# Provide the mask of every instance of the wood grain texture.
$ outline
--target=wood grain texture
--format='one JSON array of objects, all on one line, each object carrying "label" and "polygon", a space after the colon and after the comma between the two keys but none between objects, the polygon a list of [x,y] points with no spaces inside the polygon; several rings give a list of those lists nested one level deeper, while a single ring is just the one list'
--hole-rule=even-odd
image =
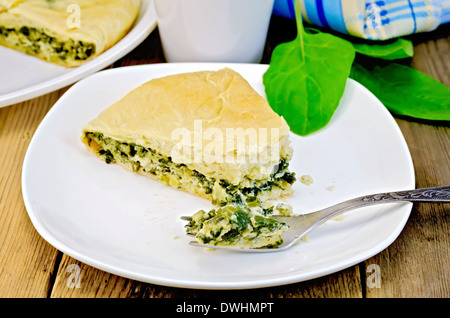
[{"label": "wood grain texture", "polygon": [[21,168],[28,145],[35,131],[52,104],[59,98],[62,92],[58,92],[5,108],[0,108],[0,149],[2,149],[0,164],[0,222],[1,226],[0,235],[0,297],[46,297],[51,283],[55,262],[58,252],[40,237],[34,228],[28,216],[23,203],[21,188]]},{"label": "wood grain texture", "polygon": [[[42,119],[67,88],[21,103],[0,109],[0,209],[0,297],[103,298],[222,298],[239,297],[243,299],[278,298],[370,298],[393,297],[433,297],[446,298],[450,296],[449,277],[450,244],[449,231],[449,206],[444,204],[415,204],[409,220],[398,238],[385,250],[361,263],[333,274],[303,282],[288,285],[246,290],[197,290],[162,286],[140,282],[111,274],[82,263],[58,251],[42,239],[31,224],[23,203],[20,178],[24,156],[30,140]],[[427,122],[408,118],[396,117],[397,122],[404,135],[413,158],[416,176],[416,187],[422,187],[450,184],[450,129],[447,123]],[[434,32],[412,36],[415,46],[415,55],[411,62],[413,67],[424,72],[450,86],[449,27],[444,25]],[[130,53],[109,67],[114,67],[165,62],[157,29],[143,43]],[[294,39],[296,32],[294,20],[273,17],[262,63],[268,63],[273,49],[277,44]]]},{"label": "wood grain texture", "polygon": [[[141,298],[182,298],[199,299],[242,298],[247,300],[261,298],[357,298],[362,297],[358,266],[343,270],[339,274],[323,277],[309,281],[283,286],[244,290],[201,290],[161,286],[128,279],[99,270],[86,265],[64,254],[63,260],[59,265],[57,278],[51,292],[51,297],[57,298],[68,297],[108,298],[112,297]],[[80,285],[73,284],[75,276],[73,265],[78,266]]]}]

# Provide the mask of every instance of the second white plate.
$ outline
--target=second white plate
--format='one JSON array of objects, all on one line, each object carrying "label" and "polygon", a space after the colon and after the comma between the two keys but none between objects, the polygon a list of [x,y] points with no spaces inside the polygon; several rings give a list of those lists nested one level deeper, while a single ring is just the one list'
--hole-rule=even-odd
[{"label": "second white plate", "polygon": [[74,83],[80,79],[89,75],[108,66],[127,54],[140,44],[156,27],[156,15],[153,4],[153,0],[143,0],[139,16],[134,26],[127,35],[111,48],[94,59],[78,67],[72,68],[67,68],[43,61],[39,59],[5,47],[0,46],[0,107],[6,106],[40,96]]},{"label": "second white plate", "polygon": [[[262,76],[268,66],[252,64],[187,64],[163,64],[128,67],[99,72],[77,83],[54,105],[34,135],[24,160],[22,180],[24,201],[31,220],[40,235],[57,249],[91,266],[122,276],[150,283],[181,287],[209,289],[232,289],[264,287],[297,282],[332,273],[358,263],[380,252],[395,240],[405,225],[412,207],[410,203],[387,204],[355,210],[344,215],[342,220],[329,222],[310,234],[308,242],[303,242],[284,252],[248,254],[198,248],[189,245],[180,216],[212,207],[209,201],[172,188],[114,165],[107,165],[87,151],[81,143],[80,136],[82,127],[112,103],[140,84],[152,78],[183,72],[218,69],[227,66],[242,74],[259,93],[264,95]],[[353,80],[348,80],[344,96],[331,122],[323,129],[307,137],[292,136],[294,151],[291,168],[299,176],[310,175],[314,182],[310,186],[297,182],[294,188],[296,195],[290,200],[296,212],[309,212],[357,196],[378,192],[411,189],[415,186],[413,165],[405,140],[391,115],[371,93]]]}]

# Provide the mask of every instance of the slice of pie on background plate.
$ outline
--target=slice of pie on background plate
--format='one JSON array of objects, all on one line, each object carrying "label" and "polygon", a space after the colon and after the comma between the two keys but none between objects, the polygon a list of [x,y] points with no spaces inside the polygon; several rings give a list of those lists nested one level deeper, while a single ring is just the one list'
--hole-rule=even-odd
[{"label": "slice of pie on background plate", "polygon": [[8,0],[0,0],[0,45],[5,46],[53,63],[67,67],[76,67],[96,57],[114,45],[127,34],[137,18],[140,10],[141,0]]}]

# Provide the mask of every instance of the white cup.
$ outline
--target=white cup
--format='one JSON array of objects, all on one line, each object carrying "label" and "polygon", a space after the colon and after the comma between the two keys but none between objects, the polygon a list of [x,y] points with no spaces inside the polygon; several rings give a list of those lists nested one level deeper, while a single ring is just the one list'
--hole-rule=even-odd
[{"label": "white cup", "polygon": [[168,62],[225,62],[248,63],[259,63],[262,57],[273,7],[274,0],[154,0],[159,32],[165,57]]}]

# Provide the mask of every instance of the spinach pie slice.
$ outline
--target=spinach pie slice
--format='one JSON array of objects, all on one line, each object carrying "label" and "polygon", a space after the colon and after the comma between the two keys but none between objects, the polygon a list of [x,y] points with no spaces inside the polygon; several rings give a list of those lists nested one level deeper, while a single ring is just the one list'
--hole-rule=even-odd
[{"label": "spinach pie slice", "polygon": [[241,75],[227,67],[217,71],[204,71],[179,74],[153,79],[136,88],[102,112],[98,117],[86,125],[82,132],[82,140],[89,150],[107,163],[120,165],[130,170],[159,180],[173,187],[184,190],[208,199],[218,206],[276,199],[291,195],[295,174],[289,171],[289,163],[293,152],[289,139],[289,128],[285,120],[274,112],[263,97],[257,93]]},{"label": "spinach pie slice", "polygon": [[36,57],[66,67],[76,67],[99,55],[111,47],[127,34],[138,16],[142,0],[0,0],[0,45],[8,47]]}]

